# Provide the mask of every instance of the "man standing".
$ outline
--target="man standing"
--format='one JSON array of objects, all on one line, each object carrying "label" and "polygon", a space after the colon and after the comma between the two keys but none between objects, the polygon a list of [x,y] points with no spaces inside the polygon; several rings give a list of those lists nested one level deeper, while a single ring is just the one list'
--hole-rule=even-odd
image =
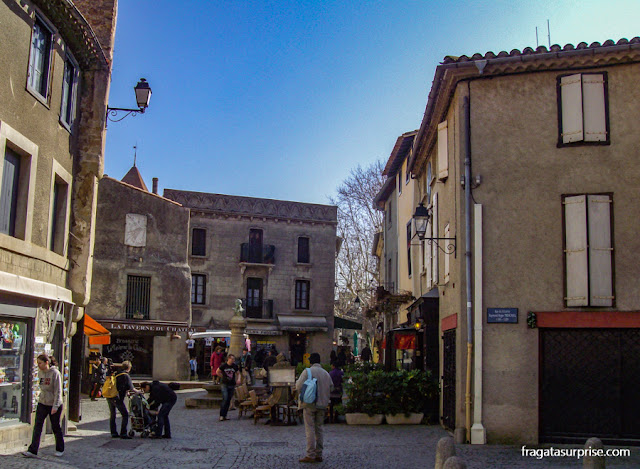
[{"label": "man standing", "polygon": [[240,375],[238,367],[235,363],[235,357],[232,353],[227,356],[227,361],[218,368],[217,372],[217,376],[221,378],[221,387],[223,398],[220,409],[220,415],[219,420],[221,421],[228,420],[227,415],[234,392],[236,384],[240,384]]},{"label": "man standing", "polygon": [[142,392],[149,393],[149,401],[150,409],[154,410],[160,407],[157,416],[157,424],[155,434],[152,438],[162,438],[171,439],[171,430],[168,416],[177,399],[176,393],[167,384],[157,381],[151,383],[145,382],[141,383]]},{"label": "man standing", "polygon": [[247,385],[253,384],[253,378],[251,369],[252,365],[252,357],[247,348],[245,347],[242,352],[241,363],[241,371],[243,375],[246,370],[247,376]]},{"label": "man standing", "polygon": [[372,353],[370,348],[368,344],[362,350],[360,355],[361,359],[365,362],[367,362],[371,361],[372,357]]},{"label": "man standing", "polygon": [[323,440],[323,431],[322,426],[324,422],[325,411],[330,401],[330,393],[332,386],[332,380],[329,374],[324,370],[320,364],[320,355],[317,353],[311,353],[309,360],[312,366],[310,368],[303,371],[296,383],[296,387],[299,393],[308,377],[308,370],[311,370],[311,377],[317,379],[317,395],[315,403],[310,403],[300,402],[303,409],[303,414],[306,437],[306,456],[300,459],[300,462],[305,463],[322,462]]},{"label": "man standing", "polygon": [[[133,384],[129,374],[131,367],[131,361],[122,361],[122,371],[116,374],[116,388],[118,392],[117,396],[113,398],[107,398],[110,414],[110,429],[112,437],[116,438],[119,437],[123,439],[131,439],[127,432],[129,414],[124,403],[124,399],[128,392],[134,390]],[[122,418],[120,435],[117,431],[116,418],[116,408],[120,413]]]}]

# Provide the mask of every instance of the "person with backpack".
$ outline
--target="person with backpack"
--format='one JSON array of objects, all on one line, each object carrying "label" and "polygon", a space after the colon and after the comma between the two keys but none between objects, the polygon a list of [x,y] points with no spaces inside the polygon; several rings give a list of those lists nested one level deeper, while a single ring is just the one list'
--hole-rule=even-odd
[{"label": "person with backpack", "polygon": [[26,451],[21,454],[26,457],[36,457],[39,448],[43,426],[48,415],[50,421],[52,430],[55,436],[56,447],[55,456],[60,457],[64,455],[64,441],[63,432],[61,428],[60,422],[63,411],[62,378],[54,358],[46,354],[42,354],[37,357],[38,374],[40,393],[38,400],[31,444]]},{"label": "person with backpack", "polygon": [[92,401],[95,401],[105,381],[106,381],[108,368],[107,363],[107,358],[103,357],[99,359],[98,364],[94,366],[94,370],[92,376],[93,387],[92,391],[90,395]]},{"label": "person with backpack", "polygon": [[155,410],[160,407],[157,416],[157,424],[156,429],[152,438],[160,438],[171,439],[171,430],[168,415],[175,404],[177,399],[176,393],[169,385],[156,380],[151,383],[145,382],[141,383],[140,387],[142,391],[149,394],[148,402],[151,410]]},{"label": "person with backpack", "polygon": [[320,354],[312,353],[309,358],[311,366],[302,372],[296,383],[296,387],[300,396],[300,404],[303,410],[303,415],[306,438],[306,455],[298,462],[307,463],[322,462],[323,440],[323,428],[325,412],[329,404],[332,385],[331,375],[320,365]]},{"label": "person with backpack", "polygon": [[[103,396],[107,398],[110,414],[110,429],[112,438],[132,439],[127,432],[129,414],[124,401],[127,392],[134,391],[133,383],[129,374],[131,367],[131,361],[123,361],[121,371],[113,373],[112,377],[115,378],[115,385],[116,391],[115,395],[107,391],[105,387],[108,383],[112,383],[112,379],[108,379],[103,387]],[[122,418],[120,434],[117,432],[116,417],[116,408],[120,413]]]}]

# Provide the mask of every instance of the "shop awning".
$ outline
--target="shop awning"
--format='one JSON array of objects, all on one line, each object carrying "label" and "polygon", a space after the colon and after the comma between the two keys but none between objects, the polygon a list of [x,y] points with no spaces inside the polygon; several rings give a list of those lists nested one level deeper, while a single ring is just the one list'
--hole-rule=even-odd
[{"label": "shop awning", "polygon": [[84,318],[84,334],[89,337],[89,345],[105,345],[110,344],[110,338],[111,334],[108,330],[95,320],[85,313]]},{"label": "shop awning", "polygon": [[248,324],[244,332],[249,335],[262,335],[267,336],[278,335],[282,335],[282,332],[277,325],[271,324]]},{"label": "shop awning", "polygon": [[280,324],[280,329],[283,331],[294,331],[298,332],[317,331],[328,331],[328,326],[326,317],[322,316],[294,315],[278,315],[278,319]]},{"label": "shop awning", "polygon": [[211,338],[222,338],[231,337],[231,330],[209,330],[202,332],[195,332],[190,334],[190,339]]},{"label": "shop awning", "polygon": [[340,329],[362,330],[362,324],[352,320],[335,316],[334,319],[334,328]]}]

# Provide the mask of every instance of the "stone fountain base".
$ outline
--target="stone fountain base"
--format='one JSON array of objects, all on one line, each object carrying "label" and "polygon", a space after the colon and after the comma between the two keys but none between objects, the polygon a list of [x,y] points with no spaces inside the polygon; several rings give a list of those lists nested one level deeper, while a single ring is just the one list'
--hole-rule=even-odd
[{"label": "stone fountain base", "polygon": [[185,399],[185,406],[188,408],[212,408],[210,409],[220,408],[222,400],[222,394],[220,385],[211,383],[209,383],[202,386],[207,392],[200,393],[192,397]]}]

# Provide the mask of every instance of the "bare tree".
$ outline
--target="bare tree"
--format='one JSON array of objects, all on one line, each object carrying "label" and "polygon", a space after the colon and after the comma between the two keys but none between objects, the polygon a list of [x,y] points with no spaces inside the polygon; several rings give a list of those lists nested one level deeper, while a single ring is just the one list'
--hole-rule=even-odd
[{"label": "bare tree", "polygon": [[[378,160],[366,167],[358,165],[341,184],[337,189],[337,196],[330,201],[338,207],[338,236],[343,239],[336,265],[336,303],[335,312],[340,315],[365,320],[362,313],[372,302],[373,288],[377,285],[378,269],[376,258],[371,254],[374,235],[382,228],[383,213],[374,208],[373,200],[381,189],[384,182],[382,161]],[[360,309],[354,302],[357,297],[360,301]],[[372,329],[371,325],[365,329]]]}]

